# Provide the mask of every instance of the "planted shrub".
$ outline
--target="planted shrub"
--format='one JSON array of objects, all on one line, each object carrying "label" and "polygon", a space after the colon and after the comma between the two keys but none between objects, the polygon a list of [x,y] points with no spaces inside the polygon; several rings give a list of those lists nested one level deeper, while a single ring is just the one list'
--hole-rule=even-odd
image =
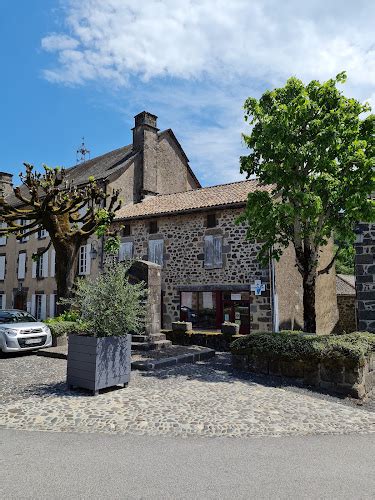
[{"label": "planted shrub", "polygon": [[87,332],[87,326],[84,322],[64,321],[46,321],[51,331],[52,337],[59,337],[66,336],[70,334],[81,334]]},{"label": "planted shrub", "polygon": [[77,280],[74,298],[68,302],[80,311],[82,321],[86,325],[84,330],[89,334],[98,337],[121,336],[131,333],[143,331],[145,318],[145,305],[146,291],[144,283],[130,284],[128,280],[128,272],[132,262],[114,263],[104,273],[97,276]]},{"label": "planted shrub", "polygon": [[306,334],[302,334],[299,332],[288,332],[272,333],[267,332],[261,333],[251,334],[235,340],[231,345],[231,351],[235,354],[241,354],[262,353],[272,356],[281,357],[289,359],[302,360],[332,358],[330,359],[345,358],[358,361],[375,351],[375,335],[367,332],[357,332],[341,335],[323,335],[319,336]]}]

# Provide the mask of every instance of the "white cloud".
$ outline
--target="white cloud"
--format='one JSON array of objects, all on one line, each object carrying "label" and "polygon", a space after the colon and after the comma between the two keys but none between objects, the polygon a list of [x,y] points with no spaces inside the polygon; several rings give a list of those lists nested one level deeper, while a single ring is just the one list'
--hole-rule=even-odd
[{"label": "white cloud", "polygon": [[[219,166],[227,180],[238,177],[238,152],[240,148],[241,108],[244,96],[283,83],[291,73],[306,80],[330,78],[342,70],[348,70],[349,83],[344,90],[363,100],[374,95],[375,75],[375,47],[372,27],[375,11],[375,2],[343,0],[317,0],[308,2],[271,0],[145,0],[137,2],[130,0],[64,0],[66,33],[53,33],[42,39],[42,48],[57,54],[57,65],[44,71],[44,75],[50,81],[73,85],[102,81],[121,89],[132,99],[140,99],[138,88],[147,89],[140,95],[173,118],[172,109],[176,115],[197,116],[197,123],[190,126],[185,136],[187,146],[201,152],[199,156]],[[223,109],[213,112],[214,123],[207,123],[207,105],[214,106],[215,101]],[[182,81],[187,82],[182,91],[176,89]],[[154,82],[159,82],[159,87],[155,90]],[[227,175],[229,162],[233,164]],[[157,90],[159,95],[150,95]]]}]

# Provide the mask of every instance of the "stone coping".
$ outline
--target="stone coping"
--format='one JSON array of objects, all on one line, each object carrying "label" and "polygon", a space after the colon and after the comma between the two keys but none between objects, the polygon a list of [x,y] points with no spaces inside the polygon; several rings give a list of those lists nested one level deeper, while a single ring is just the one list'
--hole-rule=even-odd
[{"label": "stone coping", "polygon": [[[142,352],[132,351],[132,370],[148,371],[175,365],[182,363],[192,363],[208,359],[215,356],[215,350],[209,348],[198,346],[172,346],[163,350]],[[42,349],[35,352],[36,355],[52,358],[67,359],[67,345]]]}]

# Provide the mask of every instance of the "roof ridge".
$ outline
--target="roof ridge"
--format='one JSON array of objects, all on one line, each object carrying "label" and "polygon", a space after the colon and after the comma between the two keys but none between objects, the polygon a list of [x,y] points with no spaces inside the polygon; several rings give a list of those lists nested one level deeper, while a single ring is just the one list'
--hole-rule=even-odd
[{"label": "roof ridge", "polygon": [[162,197],[173,196],[177,194],[183,194],[200,191],[219,187],[232,185],[237,184],[241,184],[247,182],[260,182],[256,179],[243,179],[245,180],[229,182],[229,183],[218,184],[210,186],[203,186],[199,188],[189,190],[173,192],[173,193],[158,194],[154,197],[146,198],[148,199],[152,199],[158,197]]},{"label": "roof ridge", "polygon": [[132,146],[132,144],[127,144],[129,145],[122,146],[113,150],[107,152],[89,159],[87,161],[80,163],[78,163],[70,167],[65,168],[65,171],[69,171],[74,169],[75,168],[93,161],[96,160],[100,159],[110,154],[121,150],[122,149]]}]

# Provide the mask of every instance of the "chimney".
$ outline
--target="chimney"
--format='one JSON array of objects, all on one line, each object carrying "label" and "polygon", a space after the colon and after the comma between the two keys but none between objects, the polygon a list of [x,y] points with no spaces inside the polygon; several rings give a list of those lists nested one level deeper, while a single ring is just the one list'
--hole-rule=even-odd
[{"label": "chimney", "polygon": [[158,145],[158,139],[157,116],[144,111],[135,116],[135,125],[133,129],[133,147],[134,151],[138,152],[138,155],[135,167],[134,177],[133,198],[135,203],[142,201],[145,196],[157,194],[157,167]]},{"label": "chimney", "polygon": [[0,197],[6,197],[13,193],[13,185],[12,181],[13,175],[5,172],[0,172]]}]

